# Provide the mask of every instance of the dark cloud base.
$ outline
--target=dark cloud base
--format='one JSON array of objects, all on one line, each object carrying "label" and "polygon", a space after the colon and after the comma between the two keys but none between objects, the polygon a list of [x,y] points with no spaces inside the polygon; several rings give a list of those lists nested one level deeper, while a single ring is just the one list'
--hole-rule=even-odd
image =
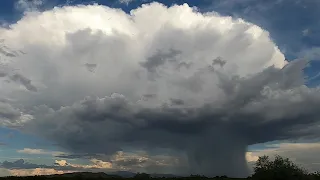
[{"label": "dark cloud base", "polygon": [[[78,153],[92,153],[111,154],[126,147],[150,150],[160,148],[168,148],[180,152],[186,153],[189,160],[190,172],[212,176],[217,175],[246,176],[248,172],[245,157],[248,145],[276,140],[291,139],[318,135],[316,131],[301,131],[317,123],[320,115],[317,109],[320,104],[319,88],[306,88],[303,84],[302,71],[306,64],[305,60],[295,60],[282,69],[278,69],[271,67],[253,76],[246,78],[234,77],[226,80],[223,75],[219,76],[220,80],[220,86],[227,94],[227,100],[220,104],[210,103],[201,107],[191,108],[165,106],[161,108],[142,108],[137,104],[127,101],[123,96],[114,94],[110,97],[101,98],[89,97],[82,101],[56,111],[50,110],[44,106],[34,113],[35,120],[26,125],[27,128],[53,141],[57,142],[63,147]],[[45,113],[38,111],[46,111],[51,112],[45,116],[37,116]],[[50,123],[50,131],[45,130],[49,128]],[[53,121],[57,122],[51,125]]]}]

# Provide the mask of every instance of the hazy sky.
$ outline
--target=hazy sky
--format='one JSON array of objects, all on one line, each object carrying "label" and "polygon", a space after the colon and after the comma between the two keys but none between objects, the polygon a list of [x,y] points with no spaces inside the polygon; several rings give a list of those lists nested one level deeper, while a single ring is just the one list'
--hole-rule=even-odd
[{"label": "hazy sky", "polygon": [[319,143],[320,103],[320,20],[320,2],[316,0],[190,0],[184,1],[112,0],[108,1],[16,0],[1,0],[0,8],[0,176],[49,174],[82,171],[104,172],[123,171],[155,173],[221,175],[241,177],[250,174],[252,165],[259,155],[283,155],[302,165],[310,171],[320,171]]}]

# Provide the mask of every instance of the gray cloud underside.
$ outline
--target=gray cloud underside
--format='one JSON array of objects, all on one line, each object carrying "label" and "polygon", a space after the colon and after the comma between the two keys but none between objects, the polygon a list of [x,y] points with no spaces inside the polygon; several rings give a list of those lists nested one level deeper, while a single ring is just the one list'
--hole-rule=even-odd
[{"label": "gray cloud underside", "polygon": [[[89,97],[70,106],[64,107],[59,110],[54,110],[44,106],[38,108],[34,114],[35,120],[26,125],[27,128],[44,136],[75,152],[84,153],[102,153],[111,154],[126,147],[151,149],[162,148],[168,148],[180,151],[186,151],[190,158],[192,170],[196,172],[208,173],[211,169],[206,169],[212,160],[219,162],[215,168],[217,172],[230,173],[229,169],[237,169],[239,172],[232,172],[237,174],[245,172],[245,164],[231,168],[229,164],[240,165],[235,161],[244,162],[244,154],[248,145],[276,140],[313,136],[318,136],[317,131],[303,131],[303,129],[319,122],[319,113],[317,109],[320,104],[319,88],[310,89],[300,84],[303,82],[302,71],[307,62],[303,60],[296,60],[282,69],[278,69],[271,67],[257,74],[247,78],[241,78],[237,77],[227,78],[222,74],[218,74],[220,87],[224,90],[227,99],[221,103],[212,102],[199,107],[184,107],[165,105],[161,108],[147,108],[126,100],[124,96],[115,95],[103,98]],[[227,151],[228,156],[220,157],[220,153]],[[182,102],[176,100],[175,105]]]}]

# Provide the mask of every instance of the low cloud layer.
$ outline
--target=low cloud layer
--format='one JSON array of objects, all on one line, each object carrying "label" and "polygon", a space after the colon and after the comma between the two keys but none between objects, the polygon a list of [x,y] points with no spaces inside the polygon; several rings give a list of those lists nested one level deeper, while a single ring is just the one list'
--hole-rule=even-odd
[{"label": "low cloud layer", "polygon": [[[63,148],[75,154],[101,154],[109,156],[121,151],[145,151],[149,154],[167,154],[185,156],[188,161],[185,167],[173,169],[174,173],[187,174],[194,173],[212,176],[218,175],[245,176],[249,173],[245,156],[248,145],[276,140],[318,137],[320,94],[319,88],[309,88],[304,85],[305,78],[303,71],[309,61],[301,59],[288,62],[270,38],[268,33],[259,27],[239,19],[228,17],[222,17],[216,13],[201,14],[186,4],[179,6],[166,7],[158,3],[144,5],[127,14],[119,10],[97,5],[56,8],[45,12],[29,12],[19,21],[8,29],[0,29],[0,39],[4,39],[7,45],[15,49],[21,49],[26,53],[3,62],[7,70],[16,68],[21,77],[26,77],[29,81],[18,80],[24,88],[13,84],[0,87],[2,97],[15,100],[11,102],[5,102],[0,112],[0,124],[10,127],[19,128],[28,133],[34,133],[58,144]],[[133,160],[122,164],[137,162]]]},{"label": "low cloud layer", "polygon": [[18,159],[20,160],[17,160],[13,162],[5,161],[1,163],[1,168],[10,169],[28,169],[43,168],[47,168],[50,166],[44,165],[40,165],[26,162],[22,159]]},{"label": "low cloud layer", "polygon": [[39,149],[23,148],[25,149],[17,150],[18,153],[26,154],[35,155],[48,155],[57,156],[61,154],[63,154],[63,152],[55,151],[48,151],[43,149]]},{"label": "low cloud layer", "polygon": [[[171,169],[176,169],[180,162],[186,161],[173,156],[165,155],[150,155],[146,152],[127,153],[120,151],[112,155],[104,155],[106,154],[95,155],[95,157],[83,156],[78,155],[78,156],[67,155],[61,156],[56,156],[56,159],[52,165],[43,165],[32,163],[26,162],[23,158],[15,161],[5,161],[0,163],[0,168],[5,169],[15,175],[20,172],[26,175],[33,175],[33,172],[40,172],[36,175],[44,174],[48,174],[52,172],[59,172],[63,173],[70,172],[82,172],[86,171],[95,172],[105,172],[107,173],[120,171],[135,172],[145,172],[162,173],[175,172]],[[87,163],[77,164],[70,160],[75,158],[84,160],[87,159],[88,161]],[[43,151],[31,152],[34,154],[41,154],[48,151],[42,150]],[[4,176],[1,173],[0,176]]]},{"label": "low cloud layer", "polygon": [[74,171],[64,171],[52,169],[44,168],[36,168],[34,169],[19,169],[9,170],[7,174],[9,175],[7,176],[31,176],[44,175],[61,174],[67,173],[71,173]]},{"label": "low cloud layer", "polygon": [[[120,151],[110,156],[103,155],[73,154],[57,155],[54,165],[41,165],[26,162],[22,159],[11,162],[7,161],[0,163],[0,176],[18,175],[23,176],[57,174],[72,172],[92,171],[95,172],[104,172],[108,173],[118,171],[122,171],[158,173],[176,172],[172,169],[178,169],[180,165],[186,161],[185,157],[181,157],[164,155],[150,155],[146,152],[125,153]],[[246,153],[246,159],[252,174],[255,162],[258,160],[259,156],[267,155],[273,158],[277,155],[284,157],[288,157],[298,165],[301,166],[310,172],[315,172],[319,170],[320,160],[317,155],[320,150],[320,143],[281,143],[279,144],[271,144],[263,149],[257,149]],[[87,159],[90,161],[86,164],[79,164],[73,163],[70,161],[75,159]],[[40,150],[42,151],[36,154],[42,154],[42,152],[49,152],[45,150]]]}]

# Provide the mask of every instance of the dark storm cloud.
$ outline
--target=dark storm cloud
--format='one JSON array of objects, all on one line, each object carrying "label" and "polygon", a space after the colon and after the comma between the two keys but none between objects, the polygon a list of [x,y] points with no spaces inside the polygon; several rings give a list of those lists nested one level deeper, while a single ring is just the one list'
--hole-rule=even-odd
[{"label": "dark storm cloud", "polygon": [[[143,150],[147,152],[161,152],[167,149],[170,153],[188,157],[183,172],[210,175],[246,176],[248,172],[245,156],[248,145],[275,140],[317,136],[316,127],[311,131],[301,131],[319,124],[319,113],[317,109],[320,105],[319,88],[307,88],[304,84],[303,70],[308,62],[301,60],[290,62],[283,70],[273,67],[265,68],[269,63],[281,67],[285,63],[284,58],[269,38],[268,34],[255,26],[215,15],[202,16],[186,6],[176,6],[169,10],[161,5],[155,3],[143,7],[132,17],[119,14],[112,18],[124,23],[110,23],[110,26],[121,24],[125,27],[127,21],[129,29],[120,27],[118,31],[127,30],[130,35],[132,29],[141,34],[150,34],[151,41],[137,41],[137,35],[128,36],[123,33],[111,33],[105,38],[102,32],[93,35],[86,29],[67,36],[65,45],[52,48],[51,43],[42,43],[42,37],[28,48],[37,50],[28,58],[28,62],[21,66],[34,77],[45,77],[39,82],[48,87],[37,93],[17,94],[25,113],[32,115],[32,120],[21,123],[24,131],[30,132],[56,143],[64,149],[75,154],[69,158],[88,158],[86,154],[100,154],[107,159],[115,153],[121,151]],[[96,62],[103,71],[96,71],[94,76],[83,76],[83,67],[79,67],[79,61],[90,58]],[[55,22],[58,13],[61,18],[70,17],[73,21],[73,8],[48,12],[50,21]],[[59,37],[69,28],[68,23],[62,23],[62,28],[54,31],[48,30],[48,37]],[[48,20],[37,16],[29,21],[20,21],[22,25],[40,24]],[[119,164],[138,165],[147,163],[138,159],[124,160],[119,159]],[[87,7],[83,6],[84,17],[93,15],[96,11],[93,6]],[[12,39],[16,41],[22,39],[33,40],[25,30],[17,29],[22,38]],[[157,15],[151,16],[155,8],[165,13],[164,20]],[[75,21],[76,26],[98,28],[84,21],[80,24]],[[144,23],[154,23],[164,28],[148,28]],[[228,63],[217,60],[212,62],[212,58],[218,56],[228,59]],[[43,69],[29,64],[40,63],[46,64]],[[48,72],[54,72],[54,81],[49,81]],[[182,15],[193,17],[193,21],[181,19]],[[78,100],[89,94],[97,95],[82,100]],[[262,32],[261,36],[256,38],[256,33],[247,30]],[[149,78],[150,74],[157,75],[151,82]],[[174,47],[182,51],[172,50],[163,47]],[[40,55],[38,49],[40,45],[44,47]],[[114,12],[106,10],[105,17]],[[43,32],[35,26],[34,32]],[[71,22],[67,18],[58,21]],[[176,22],[181,20],[181,25],[175,26]],[[142,74],[137,78],[133,75],[138,73]],[[220,26],[219,22],[227,23]],[[20,77],[15,78],[20,83]],[[113,92],[119,93],[108,96]]]},{"label": "dark storm cloud", "polygon": [[[35,112],[35,120],[30,123],[28,127],[74,152],[83,153],[97,153],[112,154],[126,146],[137,148],[143,147],[148,149],[167,148],[186,151],[189,159],[190,167],[194,172],[210,175],[217,173],[223,173],[236,176],[246,176],[246,168],[245,154],[247,145],[275,140],[288,139],[312,135],[314,132],[304,132],[300,130],[314,123],[319,123],[320,114],[317,109],[320,105],[320,89],[301,86],[303,82],[302,70],[308,61],[296,60],[280,70],[272,67],[268,68],[257,74],[247,78],[234,77],[229,79],[218,73],[220,80],[220,86],[227,95],[226,101],[221,104],[210,103],[200,107],[187,108],[185,107],[177,108],[166,106],[159,108],[142,108],[125,100],[122,96],[116,95],[112,97],[98,98],[88,98],[71,106],[62,108],[58,111],[51,111],[46,117],[36,116],[43,112]],[[228,155],[221,158],[221,153]],[[176,105],[183,103],[177,100]],[[51,130],[45,131],[49,125]],[[50,121],[55,121],[55,125],[51,124]],[[212,161],[219,162],[212,165]],[[42,111],[47,108],[42,109],[37,110]]]}]

